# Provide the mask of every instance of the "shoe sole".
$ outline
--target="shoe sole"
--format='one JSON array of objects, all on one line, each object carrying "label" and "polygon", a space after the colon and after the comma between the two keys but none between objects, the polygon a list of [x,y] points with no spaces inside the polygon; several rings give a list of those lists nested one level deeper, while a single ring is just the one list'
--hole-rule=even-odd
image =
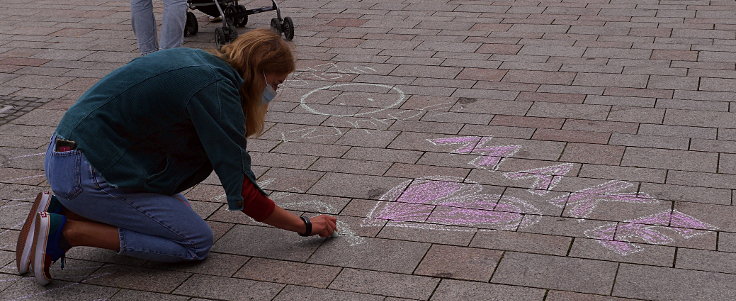
[{"label": "shoe sole", "polygon": [[48,268],[46,262],[46,251],[50,226],[50,219],[47,212],[40,212],[36,215],[35,222],[35,237],[32,248],[33,252],[32,262],[31,265],[33,269],[36,282],[42,285],[46,285],[51,282],[51,277],[47,272]]},{"label": "shoe sole", "polygon": [[24,274],[28,272],[31,261],[31,253],[34,237],[36,216],[38,212],[47,211],[51,200],[51,194],[44,192],[38,194],[31,208],[20,232],[16,246],[16,262],[18,274]]}]

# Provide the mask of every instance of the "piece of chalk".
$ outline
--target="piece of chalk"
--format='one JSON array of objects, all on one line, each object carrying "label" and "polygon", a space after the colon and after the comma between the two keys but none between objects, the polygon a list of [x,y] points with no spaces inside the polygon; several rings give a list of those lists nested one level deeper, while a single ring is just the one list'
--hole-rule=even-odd
[{"label": "piece of chalk", "polygon": [[335,238],[333,237],[338,237],[339,235],[337,231],[334,231],[331,235],[331,237]]}]

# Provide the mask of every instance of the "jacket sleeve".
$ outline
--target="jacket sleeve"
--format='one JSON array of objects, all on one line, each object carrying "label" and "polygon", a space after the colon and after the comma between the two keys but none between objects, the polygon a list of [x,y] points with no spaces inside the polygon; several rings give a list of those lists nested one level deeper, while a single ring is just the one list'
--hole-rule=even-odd
[{"label": "jacket sleeve", "polygon": [[261,194],[265,195],[264,191],[257,186],[254,173],[251,168],[251,159],[247,151],[247,144],[245,136],[245,119],[238,90],[230,81],[221,80],[211,84],[194,94],[187,104],[186,109],[195,131],[210,162],[215,172],[218,176],[226,193],[229,210],[244,210],[243,186],[244,180],[249,180]]}]

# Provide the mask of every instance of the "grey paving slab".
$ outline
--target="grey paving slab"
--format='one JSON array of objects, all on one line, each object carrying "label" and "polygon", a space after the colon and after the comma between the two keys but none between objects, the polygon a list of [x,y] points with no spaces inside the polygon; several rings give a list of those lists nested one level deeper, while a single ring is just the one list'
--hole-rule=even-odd
[{"label": "grey paving slab", "polygon": [[718,250],[720,251],[731,252],[736,252],[736,233],[721,232],[719,235]]},{"label": "grey paving slab", "polygon": [[383,272],[349,269],[343,269],[334,281],[331,283],[329,288],[334,289],[365,293],[408,298],[424,300],[428,300],[440,280],[436,278],[412,275],[407,275]]},{"label": "grey paving slab", "polygon": [[32,277],[25,277],[20,280],[14,282],[12,286],[4,290],[0,296],[0,300],[70,300],[92,300],[104,298],[107,299],[113,296],[119,289],[110,287],[86,284],[81,284],[76,282],[56,281],[45,287],[39,286]]},{"label": "grey paving slab", "polygon": [[205,298],[232,300],[269,300],[275,297],[285,285],[280,284],[242,279],[224,277],[201,275],[196,275],[195,277],[191,277],[174,291],[175,294]]},{"label": "grey paving slab", "polygon": [[[618,253],[614,250],[603,245],[600,241],[592,239],[575,238],[569,253],[570,257],[584,258],[620,262],[624,262],[660,266],[671,267],[675,260],[676,247],[674,247],[645,244],[634,244],[635,247],[639,248],[637,252],[630,254],[623,255]],[[683,249],[679,249],[681,252]]]},{"label": "grey paving slab", "polygon": [[335,290],[289,285],[282,290],[273,300],[277,301],[300,300],[314,300],[314,301],[330,299],[337,300],[375,301],[379,301],[384,300],[385,296],[373,295]]},{"label": "grey paving slab", "polygon": [[723,252],[704,250],[700,250],[680,248],[677,253],[675,268],[726,273],[729,274],[736,274],[736,254]]},{"label": "grey paving slab", "polygon": [[211,252],[204,261],[179,263],[166,263],[148,262],[144,265],[148,268],[159,270],[169,270],[185,272],[197,274],[203,274],[221,276],[226,276],[226,277],[234,275],[238,269],[246,263],[251,257]]},{"label": "grey paving slab", "polygon": [[427,253],[413,274],[445,278],[448,278],[486,282],[490,279],[503,253],[501,251],[453,246],[433,245]]},{"label": "grey paving slab", "polygon": [[325,288],[332,282],[341,270],[339,267],[275,260],[259,258],[253,258],[234,275],[236,278],[245,278],[253,280],[291,284],[314,287]]},{"label": "grey paving slab", "polygon": [[142,300],[150,300],[173,301],[182,301],[189,300],[189,297],[149,292],[132,290],[123,289],[114,294],[109,300],[112,301]]},{"label": "grey paving slab", "polygon": [[554,289],[558,289],[581,292],[604,294],[610,292],[616,276],[617,264],[610,262],[554,256],[507,252],[499,264],[496,272],[490,282]]},{"label": "grey paving slab", "polygon": [[323,264],[363,269],[367,269],[381,271],[403,273],[410,273],[414,270],[429,248],[431,244],[425,243],[411,242],[373,238],[364,238],[358,241],[354,240],[341,239],[328,241],[321,246],[309,259],[307,263]]},{"label": "grey paving slab", "polygon": [[144,290],[165,293],[170,293],[192,275],[189,273],[181,272],[149,269],[129,266],[115,265],[106,265],[96,271],[83,281],[85,283],[119,287],[137,290]]},{"label": "grey paving slab", "polygon": [[510,231],[492,230],[484,230],[477,233],[470,244],[473,247],[522,252],[531,253],[556,255],[563,256],[567,254],[573,238],[567,237]]},{"label": "grey paving slab", "polygon": [[[236,225],[213,246],[212,251],[238,255],[252,256],[279,259],[299,261],[306,261],[316,248],[321,244],[323,239],[315,237],[305,238],[299,237],[296,233],[269,227],[263,227],[244,225]],[[242,239],[247,236],[249,239]]]},{"label": "grey paving slab", "polygon": [[658,300],[730,300],[736,297],[736,288],[734,284],[734,275],[718,273],[649,266],[640,265],[622,264],[619,269],[612,295],[622,297]]},{"label": "grey paving slab", "polygon": [[485,283],[466,281],[443,279],[433,295],[431,300],[487,300],[491,301],[512,300],[543,300],[545,294],[544,290],[532,288]]},{"label": "grey paving slab", "polygon": [[[323,177],[307,192],[313,194],[328,195],[341,197],[358,198],[376,199],[397,185],[406,180],[401,178],[343,174],[329,173]],[[357,187],[352,183],[365,183]]]}]

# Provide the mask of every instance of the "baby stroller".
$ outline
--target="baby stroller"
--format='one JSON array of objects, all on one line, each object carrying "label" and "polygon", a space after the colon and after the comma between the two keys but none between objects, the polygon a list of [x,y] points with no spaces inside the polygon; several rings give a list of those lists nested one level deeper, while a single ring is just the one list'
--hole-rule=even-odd
[{"label": "baby stroller", "polygon": [[[272,5],[264,7],[252,9],[246,9],[244,5],[239,5],[237,0],[188,0],[188,7],[193,10],[198,10],[210,16],[215,17],[222,16],[223,21],[222,26],[215,29],[215,40],[218,48],[234,40],[238,34],[234,27],[243,27],[247,24],[249,15],[268,11],[276,11],[277,17],[271,19],[271,28],[277,32],[284,35],[286,40],[291,41],[294,35],[294,25],[292,19],[289,17],[282,18],[280,10],[275,0],[272,0]],[[190,10],[187,15],[184,33],[185,36],[192,36],[198,32],[198,24],[195,16]]]}]

